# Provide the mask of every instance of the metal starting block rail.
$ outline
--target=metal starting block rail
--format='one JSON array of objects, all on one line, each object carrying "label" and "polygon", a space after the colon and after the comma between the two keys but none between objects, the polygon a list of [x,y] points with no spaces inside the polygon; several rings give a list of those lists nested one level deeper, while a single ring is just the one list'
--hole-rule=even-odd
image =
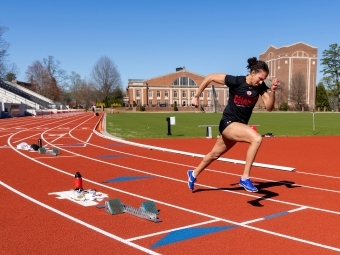
[{"label": "metal starting block rail", "polygon": [[141,204],[140,208],[137,208],[121,203],[120,199],[113,199],[105,202],[105,211],[113,215],[119,214],[124,212],[135,216],[155,222],[160,222],[162,221],[156,217],[159,213],[153,201],[146,201]]},{"label": "metal starting block rail", "polygon": [[60,152],[58,148],[52,148],[52,150],[47,150],[46,148],[42,147],[38,149],[38,153],[41,154],[49,154],[53,156],[56,156],[60,154]]}]

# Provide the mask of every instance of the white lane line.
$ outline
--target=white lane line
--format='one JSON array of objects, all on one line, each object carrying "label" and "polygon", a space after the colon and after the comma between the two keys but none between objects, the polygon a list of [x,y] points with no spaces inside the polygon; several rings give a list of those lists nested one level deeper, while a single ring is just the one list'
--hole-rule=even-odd
[{"label": "white lane line", "polygon": [[[172,162],[158,159],[152,158],[147,157],[120,151],[100,146],[90,143],[88,143],[88,141],[85,142],[73,136],[71,133],[75,128],[74,128],[69,131],[69,133],[70,137],[74,138],[74,139],[86,144],[99,148],[113,152],[117,152],[122,154],[141,158],[155,161],[160,162],[176,165],[183,166],[191,168],[195,168],[195,166],[193,166]],[[312,186],[302,185],[294,183],[295,186],[301,186],[301,187],[324,191],[328,192],[339,193],[340,195],[340,191],[336,190],[326,189]],[[216,170],[208,169],[208,168],[204,171],[208,171],[220,173],[224,174],[229,175],[239,176],[239,174],[236,174],[224,172]],[[281,182],[273,180],[261,178],[253,177],[251,178],[255,179],[270,182],[275,182],[284,184],[288,184],[290,183]],[[109,138],[105,138],[110,140],[112,140]],[[93,133],[97,134],[96,131]],[[104,138],[106,137],[101,137]]]},{"label": "white lane line", "polygon": [[[243,222],[241,224],[245,225],[257,222],[264,220],[266,220],[266,217],[262,217],[260,218],[259,218]],[[289,213],[290,213],[306,209],[308,208],[304,206],[302,206],[288,211],[286,212]]]},{"label": "white lane line", "polygon": [[92,132],[86,141],[85,141],[84,146],[85,148],[87,144],[91,138],[93,134]]},{"label": "white lane line", "polygon": [[207,221],[203,222],[202,222],[195,224],[185,226],[172,229],[169,229],[164,231],[156,232],[151,234],[135,237],[127,239],[125,240],[129,241],[133,241],[146,238],[151,237],[158,235],[165,234],[171,232],[180,230],[184,229],[191,228],[195,227],[212,223],[220,221],[216,219],[215,219]]},{"label": "white lane line", "polygon": [[53,156],[39,157],[35,157],[35,159],[51,159],[64,158],[79,157],[75,155],[69,156],[61,156],[57,155],[59,156]]},{"label": "white lane line", "polygon": [[39,135],[39,133],[37,133],[31,136],[26,137],[22,139],[15,141],[12,143],[17,143],[22,141],[26,139],[28,139],[35,136]]},{"label": "white lane line", "polygon": [[5,135],[0,136],[1,137],[5,137],[10,135],[14,133],[10,133]]},{"label": "white lane line", "polygon": [[97,232],[108,237],[132,247],[149,254],[159,255],[157,254],[160,254],[153,251],[126,240],[113,234],[94,226],[81,220],[63,212],[56,209],[33,198],[17,190],[1,181],[0,180],[0,185],[1,185],[15,193],[30,201],[39,205],[61,216],[77,223]]},{"label": "white lane line", "polygon": [[[283,184],[290,185],[297,187],[301,187],[318,190],[329,192],[338,193],[340,194],[340,191],[338,190],[334,190],[322,188],[317,187],[313,186],[309,186],[295,183],[293,184],[292,184],[288,182],[277,181],[268,179],[260,178],[256,177],[252,177],[252,179],[254,179],[269,182],[274,182]],[[237,174],[229,173],[217,170],[209,169],[204,169],[208,171],[224,174],[229,175],[241,176],[239,175],[241,174]],[[187,167],[191,167],[193,166],[189,166]]]},{"label": "white lane line", "polygon": [[332,178],[336,179],[340,179],[340,177],[327,175],[319,174],[310,173],[306,172],[299,171],[295,171],[295,173],[309,175],[317,176],[322,177]]},{"label": "white lane line", "polygon": [[67,134],[68,133],[62,133],[64,134],[59,134],[57,138],[51,141],[50,143],[52,143],[57,140],[61,138]]},{"label": "white lane line", "polygon": [[[195,168],[195,166],[191,166],[189,165],[172,162],[158,159],[152,158],[147,157],[129,153],[116,150],[96,145],[91,143],[85,142],[85,143],[95,147],[103,149],[108,151],[121,153],[122,154],[141,158],[155,161],[174,165],[183,166],[191,168]],[[311,189],[320,190],[328,192],[339,193],[340,195],[340,191],[310,186],[295,183],[292,185]],[[228,175],[239,176],[239,174],[235,174],[206,168],[205,171],[209,171]],[[255,177],[252,177],[253,179],[265,181],[270,182],[275,182],[284,184],[288,184],[290,183],[283,182],[267,179]],[[71,133],[73,129],[72,128],[69,132],[70,137],[74,138],[74,139],[84,143],[84,141],[76,138]]]},{"label": "white lane line", "polygon": [[[122,143],[134,146],[139,147],[155,150],[168,152],[178,154],[184,155],[201,158],[204,158],[205,155],[201,154],[194,153],[176,150],[170,149],[154,146],[142,144],[140,144],[133,142],[124,140],[120,138],[112,138],[114,137],[109,138],[106,136],[94,130],[94,133],[106,139],[108,139]],[[295,168],[283,166],[269,164],[253,162],[252,166],[267,168],[278,170],[289,171],[293,171],[296,169]],[[232,163],[239,164],[245,164],[245,162],[246,161],[220,157],[216,160],[221,161]]]},{"label": "white lane line", "polygon": [[[83,177],[83,180],[96,185],[121,193],[129,195],[140,198],[146,200],[150,200],[156,203],[161,204],[184,211],[203,216],[220,221],[226,222],[232,224],[244,227],[250,229],[269,234],[296,241],[331,250],[339,251],[340,253],[340,248],[330,246],[298,238],[292,236],[286,235],[271,231],[251,226],[243,224],[233,221],[211,215],[179,206],[158,200],[122,190],[99,183]],[[12,148],[12,149],[23,156],[49,168],[59,172],[73,177],[73,174],[71,174],[58,168],[52,166],[36,160],[27,156],[21,152],[15,149],[10,143],[10,137],[8,143]]]}]

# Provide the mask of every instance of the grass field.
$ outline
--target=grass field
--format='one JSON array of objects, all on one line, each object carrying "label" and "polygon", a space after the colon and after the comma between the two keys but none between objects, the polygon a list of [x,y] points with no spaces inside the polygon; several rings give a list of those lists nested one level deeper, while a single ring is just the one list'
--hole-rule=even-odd
[{"label": "grass field", "polygon": [[[188,138],[205,137],[205,128],[199,128],[198,125],[202,125],[209,124],[218,125],[222,115],[221,113],[153,113],[139,112],[141,113],[129,113],[107,114],[106,123],[107,132],[115,136],[127,139],[138,138]],[[314,117],[315,121],[315,132],[313,132],[313,114],[309,112],[254,112],[248,124],[258,125],[259,134],[272,133],[276,136],[319,136],[340,135],[340,113],[315,113]],[[171,126],[171,135],[167,135],[167,117],[175,117],[176,124]],[[212,127],[213,136],[218,136],[218,127]]]}]

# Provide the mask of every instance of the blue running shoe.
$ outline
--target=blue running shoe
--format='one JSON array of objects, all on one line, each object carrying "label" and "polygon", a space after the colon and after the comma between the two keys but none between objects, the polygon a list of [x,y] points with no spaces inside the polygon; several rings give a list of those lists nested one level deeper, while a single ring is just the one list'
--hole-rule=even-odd
[{"label": "blue running shoe", "polygon": [[193,170],[190,170],[187,172],[188,176],[188,185],[189,189],[193,191],[194,189],[194,183],[196,182],[196,178],[193,177]]},{"label": "blue running shoe", "polygon": [[258,192],[258,189],[254,186],[252,182],[249,178],[245,180],[242,180],[242,177],[239,182],[239,185],[243,186],[246,191],[251,192]]}]

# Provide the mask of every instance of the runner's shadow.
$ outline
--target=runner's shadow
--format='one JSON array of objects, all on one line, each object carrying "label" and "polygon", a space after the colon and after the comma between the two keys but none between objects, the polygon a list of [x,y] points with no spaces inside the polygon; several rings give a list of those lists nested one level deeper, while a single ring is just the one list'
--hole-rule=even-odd
[{"label": "runner's shadow", "polygon": [[[254,182],[254,185],[260,190],[257,192],[253,194],[259,194],[263,195],[259,198],[252,200],[248,201],[247,203],[251,204],[253,206],[260,207],[264,206],[260,203],[263,200],[269,199],[274,197],[279,196],[279,194],[275,192],[265,189],[267,188],[280,186],[284,186],[287,188],[293,188],[302,187],[300,186],[294,185],[295,183],[290,181],[282,180],[284,181],[272,182]],[[226,188],[206,189],[198,189],[194,191],[193,192],[193,193],[205,191],[227,190],[232,191],[241,191],[245,189],[242,187],[236,187],[234,188]],[[239,185],[238,183],[234,183],[230,185],[233,186]]]}]

